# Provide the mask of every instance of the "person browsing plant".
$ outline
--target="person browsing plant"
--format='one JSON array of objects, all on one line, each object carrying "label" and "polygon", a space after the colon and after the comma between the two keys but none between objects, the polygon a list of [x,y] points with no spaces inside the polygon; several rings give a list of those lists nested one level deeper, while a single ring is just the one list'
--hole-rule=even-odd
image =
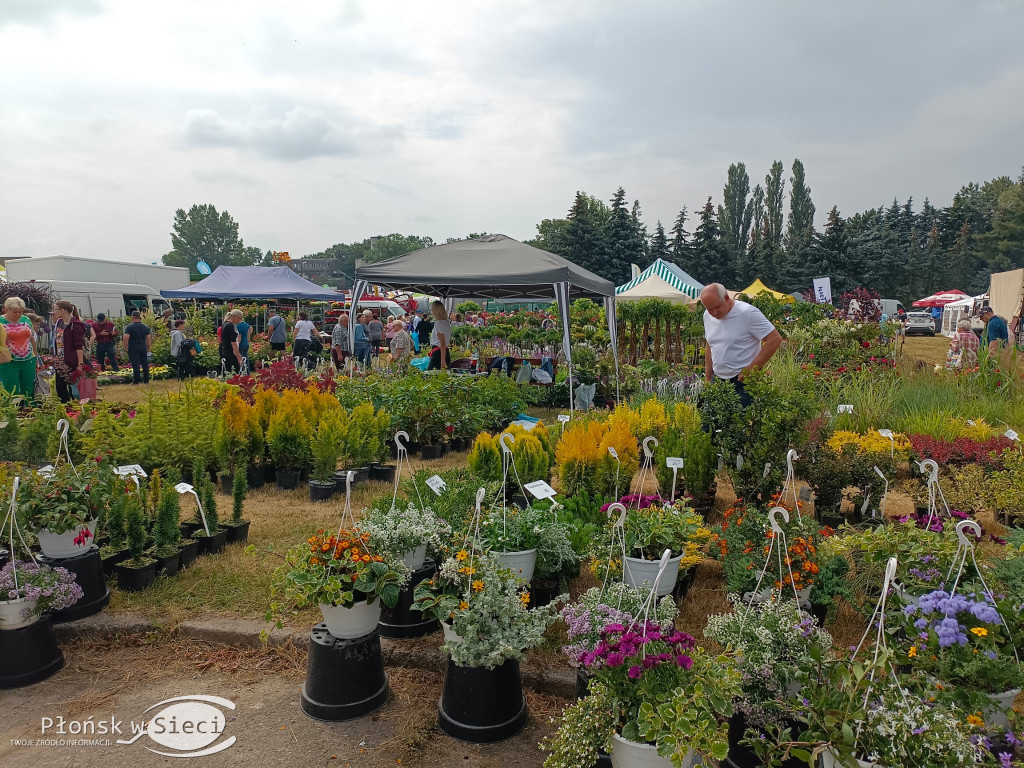
[{"label": "person browsing plant", "polygon": [[150,328],[141,321],[141,312],[133,311],[131,315],[131,321],[125,328],[123,336],[123,345],[127,351],[133,370],[133,384],[149,383],[149,371],[148,356],[151,350],[152,340]]},{"label": "person browsing plant", "polygon": [[782,337],[772,324],[759,309],[750,304],[735,301],[721,283],[713,283],[703,289],[699,298],[705,308],[704,321],[706,344],[705,369],[705,380],[710,383],[714,376],[733,383],[744,407],[750,405],[751,399],[744,389],[744,379],[750,372],[766,366],[782,344]]}]

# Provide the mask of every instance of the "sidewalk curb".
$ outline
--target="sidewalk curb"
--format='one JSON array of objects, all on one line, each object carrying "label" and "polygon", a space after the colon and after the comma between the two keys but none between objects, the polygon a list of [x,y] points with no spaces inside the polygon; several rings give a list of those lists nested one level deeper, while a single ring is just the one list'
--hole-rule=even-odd
[{"label": "sidewalk curb", "polygon": [[[168,631],[186,639],[242,648],[258,648],[264,646],[259,634],[267,628],[266,622],[220,617],[210,617],[199,620],[189,620],[172,627],[134,614],[111,614],[102,612],[75,622],[54,625],[60,642],[64,642],[81,637],[113,638],[118,636]],[[380,638],[385,665],[426,670],[444,675],[447,665],[447,656],[438,649],[410,648],[400,640]],[[522,663],[521,670],[524,687],[538,693],[573,700],[576,694],[576,676],[572,670],[548,670],[531,668],[527,663]],[[289,644],[304,651],[309,642],[309,631],[286,627],[280,630],[274,629],[267,640],[267,644],[278,647]]]}]

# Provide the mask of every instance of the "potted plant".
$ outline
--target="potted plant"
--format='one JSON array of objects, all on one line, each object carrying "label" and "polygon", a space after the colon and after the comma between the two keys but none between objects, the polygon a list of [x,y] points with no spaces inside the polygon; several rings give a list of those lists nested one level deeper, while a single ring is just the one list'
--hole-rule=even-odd
[{"label": "potted plant", "polygon": [[156,560],[145,555],[146,545],[146,520],[140,504],[131,504],[127,507],[125,524],[127,543],[131,558],[120,563],[115,566],[119,588],[125,591],[139,591],[151,585],[156,577]]},{"label": "potted plant", "polygon": [[109,503],[114,476],[108,467],[101,465],[106,471],[101,472],[86,464],[79,473],[71,464],[60,464],[45,476],[35,474],[27,478],[19,499],[18,510],[22,526],[36,535],[44,555],[51,558],[67,558],[82,554],[92,547],[98,519]]},{"label": "potted plant", "polygon": [[596,761],[600,749],[611,753],[613,765],[690,768],[698,754],[721,762],[728,753],[728,722],[733,714],[732,700],[740,694],[740,673],[728,655],[715,656],[696,646],[693,637],[675,629],[665,632],[661,624],[650,621],[627,625],[612,621],[601,630],[599,644],[581,657],[581,662],[592,678],[589,695],[567,708],[555,735],[543,741],[541,746],[552,753],[550,761],[567,768],[590,768]]},{"label": "potted plant", "polygon": [[[354,639],[370,634],[378,623],[382,605],[394,606],[398,599],[402,576],[395,561],[381,554],[372,554],[366,549],[371,535],[357,529],[343,529],[334,535],[322,530],[288,551],[281,566],[275,570],[272,585],[275,596],[282,596],[295,608],[318,604],[330,635],[340,639]],[[279,627],[283,626],[282,614],[287,608],[275,600],[266,616]]]},{"label": "potted plant", "polygon": [[[791,695],[797,667],[809,663],[812,648],[827,652],[832,646],[832,638],[825,630],[817,628],[812,617],[800,609],[793,598],[784,596],[749,606],[732,595],[734,605],[732,613],[709,616],[704,635],[722,647],[735,652],[738,666],[742,674],[742,693],[735,701],[736,712],[730,724],[730,743],[729,760],[738,768],[760,766],[761,762],[750,747],[741,742],[748,732],[753,734],[751,738],[758,738],[771,726],[783,726],[788,712],[783,702]],[[790,768],[798,768],[795,760],[782,764]]]},{"label": "potted plant", "polygon": [[421,582],[414,590],[416,605],[425,613],[439,620],[446,629],[446,641],[442,648],[450,656],[439,710],[439,725],[443,731],[457,738],[478,743],[488,743],[510,738],[524,727],[528,715],[522,690],[519,663],[525,651],[542,643],[546,628],[556,619],[558,602],[529,611],[530,593],[522,592],[519,577],[488,554],[459,550],[454,557],[445,560],[434,578]]},{"label": "potted plant", "polygon": [[276,466],[278,487],[285,490],[297,489],[300,472],[307,466],[309,454],[312,431],[297,394],[286,392],[282,397],[277,409],[271,416],[266,437],[270,455]]},{"label": "potted plant", "polygon": [[263,433],[256,410],[237,394],[235,388],[228,388],[219,409],[219,417],[214,443],[214,448],[221,465],[221,490],[226,495],[232,494],[233,476],[238,472],[247,473],[250,458],[261,456],[264,451],[264,442]]},{"label": "potted plant", "polygon": [[356,473],[355,482],[364,482],[369,479],[371,461],[375,461],[383,452],[382,426],[384,415],[375,412],[372,404],[365,402],[353,408],[348,417],[347,430],[344,453],[349,457],[351,467]]},{"label": "potted plant", "polygon": [[567,562],[575,558],[569,539],[568,529],[553,514],[531,507],[521,509],[517,507],[501,508],[496,506],[483,510],[480,522],[480,539],[485,550],[489,551],[499,564],[512,569],[525,583],[532,579],[543,548],[545,563],[545,576],[560,572]]},{"label": "potted plant", "polygon": [[340,408],[330,410],[322,416],[311,438],[311,452],[314,464],[313,476],[309,483],[310,502],[327,501],[333,495],[335,488],[335,472],[338,460],[345,447],[347,427],[340,413]]},{"label": "potted plant", "polygon": [[169,576],[175,576],[179,570],[181,553],[178,545],[181,538],[179,527],[180,523],[180,505],[177,493],[170,491],[162,496],[156,520],[153,529],[155,545],[152,554],[157,563],[157,573]]},{"label": "potted plant", "polygon": [[437,518],[429,508],[421,509],[411,503],[403,509],[396,507],[388,509],[383,507],[375,508],[365,514],[360,522],[361,531],[369,534],[374,552],[402,561],[411,572],[422,567],[428,553],[437,553],[452,534],[451,526],[444,520]]},{"label": "potted plant", "polygon": [[128,505],[132,502],[132,497],[138,504],[138,491],[132,480],[126,478],[112,499],[104,521],[103,526],[107,536],[107,543],[100,549],[101,561],[104,572],[109,577],[114,571],[114,566],[131,556],[126,544],[125,527],[125,513]]},{"label": "potted plant", "polygon": [[76,582],[74,575],[66,569],[59,567],[53,568],[33,562],[9,561],[0,570],[0,614],[0,630],[11,630],[30,625],[46,614],[68,608],[83,597],[83,590]]},{"label": "potted plant", "polygon": [[[219,526],[219,519],[216,496],[213,482],[206,476],[201,487],[195,489],[202,503],[202,511],[205,518],[206,528],[201,526],[191,535],[199,542],[198,554],[217,554],[223,550],[227,539],[227,531]],[[199,510],[197,506],[197,515],[199,515]]]},{"label": "potted plant", "polygon": [[244,504],[248,489],[247,478],[239,473],[234,478],[232,493],[232,517],[225,527],[227,531],[227,543],[246,542],[251,521],[242,518]]}]

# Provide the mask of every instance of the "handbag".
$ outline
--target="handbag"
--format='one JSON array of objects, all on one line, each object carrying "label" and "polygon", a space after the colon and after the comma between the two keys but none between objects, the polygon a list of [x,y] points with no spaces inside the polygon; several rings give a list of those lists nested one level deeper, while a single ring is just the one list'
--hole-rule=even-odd
[{"label": "handbag", "polygon": [[49,397],[51,391],[49,382],[47,378],[41,370],[37,370],[35,380],[34,393],[37,398],[44,398]]}]

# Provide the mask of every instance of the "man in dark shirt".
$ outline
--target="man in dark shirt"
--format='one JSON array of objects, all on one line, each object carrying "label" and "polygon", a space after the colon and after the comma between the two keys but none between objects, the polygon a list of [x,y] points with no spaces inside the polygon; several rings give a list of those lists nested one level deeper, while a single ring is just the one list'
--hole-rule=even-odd
[{"label": "man in dark shirt", "polygon": [[151,350],[152,340],[150,328],[141,321],[141,312],[133,311],[131,315],[131,322],[125,328],[123,339],[123,344],[126,349],[133,371],[133,384],[148,383],[150,379],[148,357]]},{"label": "man in dark shirt", "polygon": [[98,365],[101,372],[104,368],[108,359],[114,372],[119,370],[116,351],[116,328],[113,322],[107,320],[104,313],[98,313],[95,321],[91,324],[95,334],[96,346],[95,352]]}]

